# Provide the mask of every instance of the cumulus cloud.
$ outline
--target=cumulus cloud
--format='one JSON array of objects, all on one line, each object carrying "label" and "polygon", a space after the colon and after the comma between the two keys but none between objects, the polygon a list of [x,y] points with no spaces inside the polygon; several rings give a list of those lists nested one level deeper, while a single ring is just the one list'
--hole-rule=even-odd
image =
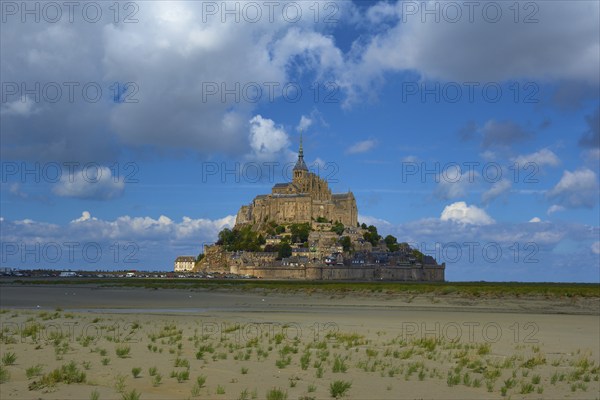
[{"label": "cumulus cloud", "polygon": [[98,219],[96,218],[91,216],[91,213],[88,211],[83,211],[81,217],[78,218],[71,221],[73,223],[78,223],[93,220],[91,221],[95,221]]},{"label": "cumulus cloud", "polygon": [[290,143],[289,136],[281,126],[277,126],[273,120],[257,115],[250,120],[250,129],[249,140],[252,151],[252,156],[259,160],[270,160],[276,157],[289,147]]},{"label": "cumulus cloud", "polygon": [[[565,80],[597,84],[599,80],[597,72],[600,62],[600,29],[597,18],[600,6],[595,2],[584,2],[574,6],[572,2],[562,1],[540,3],[535,23],[514,23],[510,10],[503,6],[503,17],[495,23],[488,22],[478,12],[473,21],[469,19],[467,10],[462,10],[462,18],[458,21],[447,21],[430,14],[424,20],[423,9],[441,9],[444,5],[435,1],[414,3],[418,9],[414,14],[405,9],[407,3],[398,1],[392,8],[377,3],[367,14],[379,19],[393,15],[396,23],[390,28],[374,35],[354,53],[354,63],[348,68],[343,82],[350,86],[357,86],[366,94],[373,81],[390,71],[416,71],[422,78],[464,82],[496,82],[514,79]],[[565,24],[565,20],[579,21],[577,25]]]},{"label": "cumulus cloud", "polygon": [[371,139],[368,140],[366,140],[358,142],[347,148],[346,151],[347,154],[356,154],[363,153],[367,152],[375,147],[378,141]]},{"label": "cumulus cloud", "polygon": [[512,159],[512,161],[518,164],[521,168],[529,163],[533,163],[539,166],[556,166],[560,165],[560,160],[555,153],[548,149],[545,148],[530,154],[524,155],[520,155]]},{"label": "cumulus cloud", "polygon": [[600,254],[600,241],[597,241],[592,244],[591,249],[594,254]]},{"label": "cumulus cloud", "polygon": [[124,177],[112,176],[112,171],[107,167],[99,167],[93,170],[89,169],[81,170],[73,174],[63,175],[58,183],[54,186],[53,191],[56,195],[63,197],[69,197],[81,199],[106,200],[117,198],[123,195],[125,186]]},{"label": "cumulus cloud", "polygon": [[[59,267],[90,268],[97,266],[104,268],[122,268],[128,265],[129,268],[170,270],[177,255],[197,254],[202,251],[202,243],[213,243],[217,240],[218,232],[225,228],[231,228],[235,223],[235,216],[231,215],[218,219],[196,219],[184,216],[179,222],[161,214],[158,218],[146,216],[120,216],[113,220],[106,220],[93,217],[89,211],[83,211],[81,216],[64,225],[48,223],[29,219],[21,220],[2,220],[1,239],[3,243],[22,243],[32,249],[37,245],[41,248],[50,243],[59,246],[64,243],[71,243],[74,258],[70,258],[68,249],[62,245],[63,257],[54,264]],[[36,261],[35,254],[22,260],[21,255],[17,253],[9,256],[6,260],[11,265],[22,265],[30,268],[51,266],[43,256]],[[99,258],[92,266],[81,250],[87,247],[92,248]]]},{"label": "cumulus cloud", "polygon": [[440,220],[445,221],[454,221],[462,224],[475,225],[488,225],[496,223],[484,210],[479,208],[474,205],[469,206],[464,202],[455,202],[445,207],[440,216]]},{"label": "cumulus cloud", "polygon": [[527,222],[534,223],[540,223],[542,220],[538,217],[534,217],[532,218]]},{"label": "cumulus cloud", "polygon": [[[140,6],[135,16],[137,23],[115,24],[108,12],[95,24],[77,20],[71,24],[65,16],[56,24],[22,24],[16,17],[3,25],[1,41],[3,56],[1,62],[3,81],[27,83],[31,88],[37,82],[77,82],[75,102],[68,101],[65,88],[60,102],[21,103],[14,95],[2,104],[2,158],[7,159],[108,162],[118,158],[122,144],[140,151],[154,150],[164,154],[181,150],[207,154],[221,153],[238,156],[250,150],[247,135],[250,120],[261,103],[282,99],[284,85],[306,73],[324,81],[333,70],[343,69],[343,57],[322,21],[306,17],[292,24],[280,12],[270,21],[266,9],[257,23],[236,22],[233,16],[224,22],[218,14],[203,20],[203,2],[166,2],[156,1]],[[82,98],[81,89],[88,81],[101,87],[103,97],[95,103]],[[336,5],[340,15],[345,15],[348,2],[341,1]],[[299,2],[303,15],[310,15],[310,4]],[[26,114],[31,118],[20,118]]]},{"label": "cumulus cloud", "polygon": [[549,199],[553,200],[562,206],[569,208],[594,208],[598,203],[599,189],[598,178],[595,172],[586,168],[573,171],[564,171],[560,181],[550,190],[546,194]]},{"label": "cumulus cloud", "polygon": [[498,197],[505,193],[506,193],[510,190],[512,185],[510,181],[506,179],[502,179],[499,181],[494,183],[491,188],[486,191],[482,195],[482,200],[483,204],[488,204]]}]

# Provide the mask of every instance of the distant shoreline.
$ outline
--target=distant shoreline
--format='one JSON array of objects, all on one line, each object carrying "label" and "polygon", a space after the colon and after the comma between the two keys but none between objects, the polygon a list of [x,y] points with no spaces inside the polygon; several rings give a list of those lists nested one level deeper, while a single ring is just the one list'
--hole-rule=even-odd
[{"label": "distant shoreline", "polygon": [[600,298],[597,294],[597,285],[545,284],[430,284],[375,282],[362,283],[352,282],[321,283],[274,281],[208,281],[181,282],[185,280],[154,281],[123,279],[117,279],[94,282],[87,280],[66,280],[56,279],[51,282],[45,281],[1,281],[0,302],[2,308],[49,309],[60,308],[86,311],[110,310],[155,310],[159,312],[193,313],[198,309],[209,312],[258,311],[270,312],[277,311],[298,313],[307,312],[347,312],[353,309],[365,311],[397,310],[504,313],[594,315],[600,314]]}]

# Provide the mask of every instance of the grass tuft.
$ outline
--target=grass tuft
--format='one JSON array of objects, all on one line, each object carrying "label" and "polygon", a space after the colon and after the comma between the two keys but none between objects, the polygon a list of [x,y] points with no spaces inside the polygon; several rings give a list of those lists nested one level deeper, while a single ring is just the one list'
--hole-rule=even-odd
[{"label": "grass tuft", "polygon": [[336,380],[330,384],[330,393],[331,397],[336,398],[338,398],[344,396],[349,389],[350,389],[352,385],[351,383],[346,381]]}]

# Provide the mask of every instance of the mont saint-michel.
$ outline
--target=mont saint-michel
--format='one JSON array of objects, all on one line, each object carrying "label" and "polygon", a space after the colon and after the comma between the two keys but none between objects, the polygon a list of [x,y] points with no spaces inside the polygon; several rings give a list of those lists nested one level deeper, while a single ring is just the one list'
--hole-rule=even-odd
[{"label": "mont saint-michel", "polygon": [[430,256],[425,255],[391,235],[382,238],[374,225],[359,224],[356,200],[353,193],[332,193],[327,181],[309,171],[305,162],[301,136],[297,162],[294,167],[292,181],[274,184],[270,194],[256,196],[250,204],[244,205],[239,209],[234,228],[220,231],[218,241],[213,245],[207,246],[197,260],[192,257],[179,257],[175,263],[175,271],[197,271],[241,274],[274,279],[351,280],[444,281],[445,263],[439,264]]}]

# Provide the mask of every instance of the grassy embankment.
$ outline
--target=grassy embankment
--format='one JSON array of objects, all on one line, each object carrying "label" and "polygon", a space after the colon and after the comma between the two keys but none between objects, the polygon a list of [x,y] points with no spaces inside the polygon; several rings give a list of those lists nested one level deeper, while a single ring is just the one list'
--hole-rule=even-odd
[{"label": "grassy embankment", "polygon": [[439,283],[423,282],[366,282],[300,281],[238,280],[170,279],[115,278],[109,279],[88,279],[82,278],[68,279],[31,279],[1,280],[0,284],[47,285],[94,285],[112,287],[139,287],[155,289],[192,289],[196,288],[250,290],[260,289],[281,292],[289,291],[296,292],[357,293],[416,294],[479,296],[535,296],[558,297],[600,297],[600,285],[591,283],[530,283],[508,282],[443,282]]}]

